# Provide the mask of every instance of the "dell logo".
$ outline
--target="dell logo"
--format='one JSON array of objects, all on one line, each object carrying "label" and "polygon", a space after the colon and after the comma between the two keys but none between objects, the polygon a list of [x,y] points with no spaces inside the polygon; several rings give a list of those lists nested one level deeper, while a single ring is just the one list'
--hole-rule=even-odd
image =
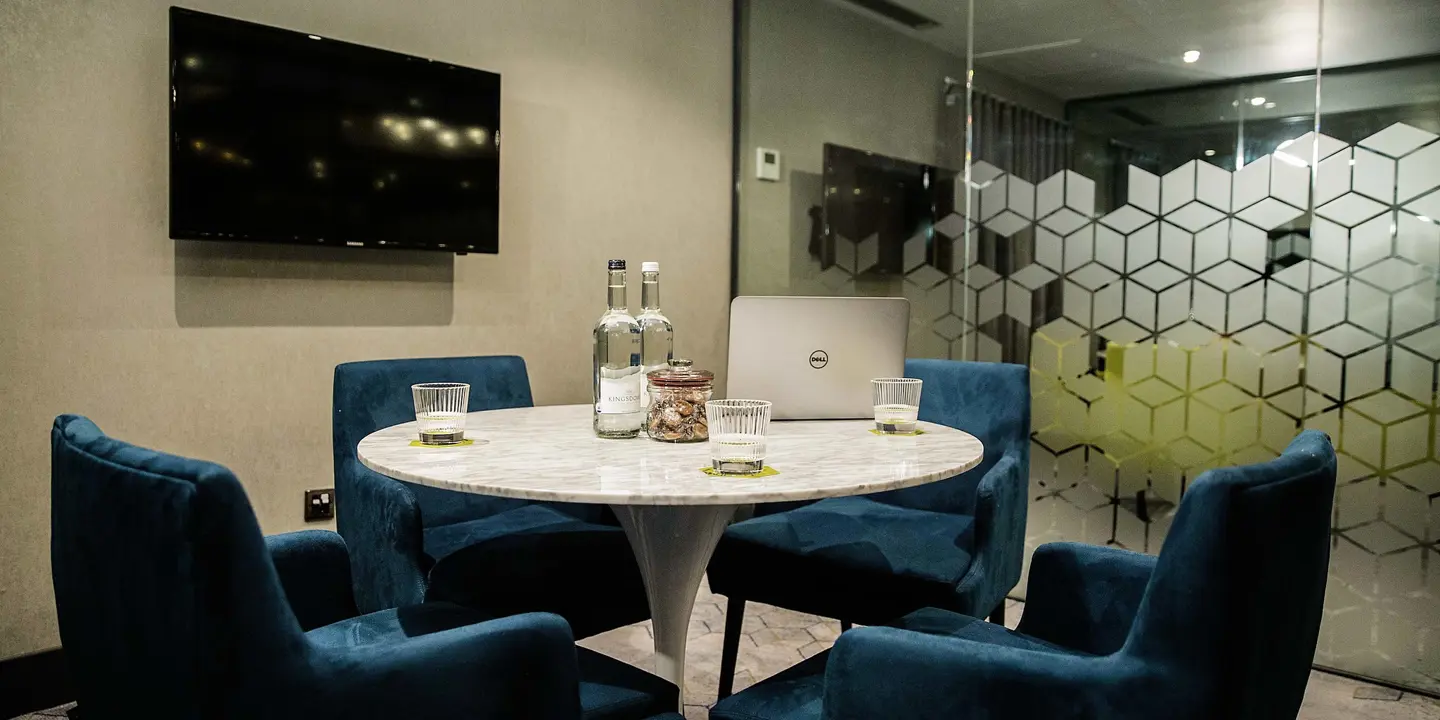
[{"label": "dell logo", "polygon": [[809,363],[812,368],[819,369],[823,368],[828,364],[829,358],[828,354],[822,350],[816,350],[809,355]]}]

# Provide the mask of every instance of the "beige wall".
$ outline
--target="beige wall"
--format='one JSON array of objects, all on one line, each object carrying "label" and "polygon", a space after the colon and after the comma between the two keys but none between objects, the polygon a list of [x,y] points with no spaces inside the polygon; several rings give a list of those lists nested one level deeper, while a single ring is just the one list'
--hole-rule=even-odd
[{"label": "beige wall", "polygon": [[677,327],[676,350],[708,368],[723,369],[728,294],[731,16],[729,0],[549,0],[523,3],[506,0],[190,0],[190,7],[500,72],[504,80],[501,254],[467,256],[177,242],[167,237],[167,0],[8,0],[0,5],[0,658],[58,645],[48,564],[48,428],[58,412],[84,412],[117,437],[227,464],[241,477],[267,533],[301,528],[301,490],[331,485],[330,398],[333,366],[342,361],[401,356],[514,353],[527,357],[538,404],[589,401],[589,328],[602,309],[605,258],[659,259],[667,272],[666,306]]},{"label": "beige wall", "polygon": [[[963,94],[958,108],[946,108],[943,99],[945,77],[965,78],[967,61],[850,10],[819,0],[748,0],[741,89],[741,178],[739,294],[829,293],[818,282],[818,262],[811,260],[806,249],[810,223],[806,208],[820,202],[823,144],[832,143],[911,161],[961,169],[965,142],[957,123],[963,116]],[[991,71],[977,73],[977,88],[1058,118],[1064,109],[1060,100]],[[758,146],[782,151],[781,182],[756,180],[755,151]]]}]

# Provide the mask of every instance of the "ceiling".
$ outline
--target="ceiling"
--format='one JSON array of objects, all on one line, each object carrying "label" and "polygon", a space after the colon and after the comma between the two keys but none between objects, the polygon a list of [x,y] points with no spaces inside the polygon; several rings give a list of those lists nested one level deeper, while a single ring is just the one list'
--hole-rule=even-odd
[{"label": "ceiling", "polygon": [[[989,70],[1021,81],[1065,100],[1187,85],[1244,77],[1315,69],[1318,54],[1324,67],[1339,67],[1440,53],[1440,11],[1436,0],[1324,0],[1324,41],[1317,48],[1317,32],[1320,28],[1320,0],[1004,0],[974,0],[976,74]],[[831,1],[963,57],[970,0],[892,0],[941,24],[928,30],[911,30],[841,0]],[[1185,64],[1180,55],[1191,48],[1202,52],[1198,63]]]},{"label": "ceiling", "polygon": [[[1154,94],[1130,96],[1088,102],[1074,108],[1093,121],[1100,114],[1120,110],[1117,117],[1128,122],[1130,127],[1154,127],[1179,128],[1209,126],[1233,126],[1238,122],[1251,122],[1286,118],[1313,124],[1316,105],[1316,87],[1313,74],[1308,76]],[[1440,107],[1440,60],[1431,62],[1357,73],[1334,72],[1323,76],[1321,106],[1326,116],[1353,111],[1408,106]],[[1257,99],[1262,105],[1252,105],[1249,101]]]}]

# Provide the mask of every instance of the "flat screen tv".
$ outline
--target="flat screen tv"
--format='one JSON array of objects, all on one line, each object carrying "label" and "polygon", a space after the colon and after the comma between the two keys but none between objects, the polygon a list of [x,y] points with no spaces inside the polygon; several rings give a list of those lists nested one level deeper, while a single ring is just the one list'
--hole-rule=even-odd
[{"label": "flat screen tv", "polygon": [[905,244],[913,239],[924,244],[925,262],[947,273],[953,264],[951,244],[935,236],[934,224],[954,211],[955,171],[828,143],[824,147],[824,232],[811,240],[811,254],[819,259],[823,270],[835,263],[837,243],[861,243],[873,237],[876,241],[876,263],[868,268],[857,268],[858,274],[871,276],[902,275],[905,271]]},{"label": "flat screen tv", "polygon": [[173,239],[222,240],[498,253],[500,78],[497,74],[174,7],[170,14],[170,234]]}]

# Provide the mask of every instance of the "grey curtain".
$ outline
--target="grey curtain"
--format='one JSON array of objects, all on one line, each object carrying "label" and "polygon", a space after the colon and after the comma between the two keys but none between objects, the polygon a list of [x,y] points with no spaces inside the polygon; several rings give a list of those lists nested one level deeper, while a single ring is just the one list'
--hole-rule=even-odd
[{"label": "grey curtain", "polygon": [[[976,162],[985,162],[1028,182],[1036,184],[1069,167],[1073,141],[1072,129],[1068,124],[996,96],[975,91],[973,96],[973,157]],[[1061,316],[1062,293],[1058,284],[1053,288],[1047,286],[1036,291],[1033,316],[1030,323],[1021,323],[1006,314],[980,325],[978,331],[998,343],[999,355],[978,358],[1028,364],[1033,329]],[[979,262],[1004,278],[1031,263],[1035,256],[1033,225],[1007,238],[982,227],[974,236]],[[952,107],[962,149],[965,129],[965,104],[962,95]]]},{"label": "grey curtain", "polygon": [[[975,91],[972,97],[974,120],[974,159],[992,164],[1031,183],[1037,183],[1068,167],[1072,139],[1069,125],[998,97]],[[964,111],[963,98],[957,105],[962,116]],[[963,138],[963,116],[961,122]]]}]

